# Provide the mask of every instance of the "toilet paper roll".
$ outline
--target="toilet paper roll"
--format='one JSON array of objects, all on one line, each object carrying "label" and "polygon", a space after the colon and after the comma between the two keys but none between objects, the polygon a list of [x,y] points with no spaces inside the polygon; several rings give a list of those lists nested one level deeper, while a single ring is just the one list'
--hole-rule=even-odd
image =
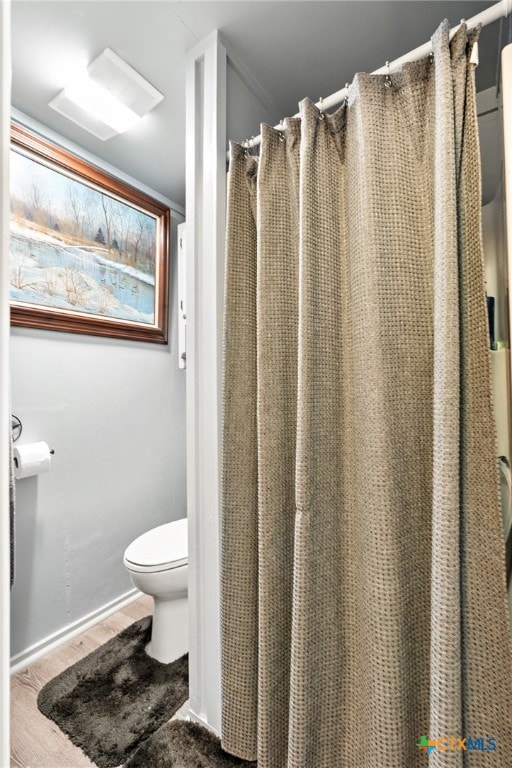
[{"label": "toilet paper roll", "polygon": [[14,472],[16,480],[37,475],[49,471],[51,463],[51,456],[50,449],[46,442],[42,441],[23,445],[14,447],[13,453],[14,459]]}]

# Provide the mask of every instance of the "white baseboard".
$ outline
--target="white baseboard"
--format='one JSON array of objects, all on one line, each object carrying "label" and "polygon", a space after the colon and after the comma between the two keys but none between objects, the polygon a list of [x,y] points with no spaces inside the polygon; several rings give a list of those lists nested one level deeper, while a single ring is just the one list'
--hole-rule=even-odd
[{"label": "white baseboard", "polygon": [[203,726],[219,738],[220,738],[220,734],[212,727],[204,717],[197,714],[190,708],[188,712],[188,716],[190,720],[199,724]]},{"label": "white baseboard", "polygon": [[68,625],[12,657],[10,661],[10,673],[14,674],[33,663],[51,651],[100,622],[140,597],[142,593],[135,589],[133,589],[78,620]]}]

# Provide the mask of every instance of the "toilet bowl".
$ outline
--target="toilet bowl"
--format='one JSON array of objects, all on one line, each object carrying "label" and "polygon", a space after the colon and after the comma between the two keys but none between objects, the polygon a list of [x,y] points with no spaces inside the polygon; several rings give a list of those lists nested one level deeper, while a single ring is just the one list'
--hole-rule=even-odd
[{"label": "toilet bowl", "polygon": [[123,561],[134,586],[142,592],[153,597],[154,605],[151,640],[145,648],[148,655],[166,664],[188,652],[188,522],[186,518],[153,528],[141,535],[130,544],[125,551]]}]

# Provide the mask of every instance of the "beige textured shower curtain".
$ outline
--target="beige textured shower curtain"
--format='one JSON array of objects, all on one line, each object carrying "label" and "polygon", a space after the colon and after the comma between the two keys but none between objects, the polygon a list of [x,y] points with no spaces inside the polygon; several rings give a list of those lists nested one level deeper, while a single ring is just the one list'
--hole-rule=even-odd
[{"label": "beige textured shower curtain", "polygon": [[[512,765],[512,677],[511,640],[507,625],[504,560],[489,371],[480,228],[480,178],[473,66],[468,60],[475,35],[462,28],[450,44],[446,22],[434,34],[434,57],[411,64],[389,79],[360,73],[351,85],[349,103],[324,118],[309,99],[301,104],[301,118],[288,119],[284,135],[264,125],[260,161],[233,144],[230,164],[226,281],[221,607],[222,625],[222,741],[227,752],[258,761],[258,768],[413,768],[425,765],[506,768]],[[496,739],[496,751],[422,751],[416,745],[421,736]]]}]

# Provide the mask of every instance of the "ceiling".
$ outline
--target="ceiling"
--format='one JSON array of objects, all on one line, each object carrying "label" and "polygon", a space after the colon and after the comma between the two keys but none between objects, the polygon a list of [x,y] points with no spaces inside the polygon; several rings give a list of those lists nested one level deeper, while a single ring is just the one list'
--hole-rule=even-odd
[{"label": "ceiling", "polygon": [[[459,0],[427,2],[420,0],[354,0],[263,2],[230,2],[94,1],[13,0],[12,12],[13,50],[13,106],[182,206],[185,200],[185,60],[187,51],[216,28],[220,30],[225,41],[234,49],[273,104],[276,119],[296,112],[298,100],[308,95],[315,101],[339,89],[358,71],[370,71],[428,40],[443,17],[455,24],[494,3]],[[104,143],[50,109],[47,102],[63,88],[73,68],[87,64],[109,45],[166,96],[164,100],[133,129]],[[498,22],[482,30],[477,86],[480,91],[495,83],[499,40],[505,33]]]}]

